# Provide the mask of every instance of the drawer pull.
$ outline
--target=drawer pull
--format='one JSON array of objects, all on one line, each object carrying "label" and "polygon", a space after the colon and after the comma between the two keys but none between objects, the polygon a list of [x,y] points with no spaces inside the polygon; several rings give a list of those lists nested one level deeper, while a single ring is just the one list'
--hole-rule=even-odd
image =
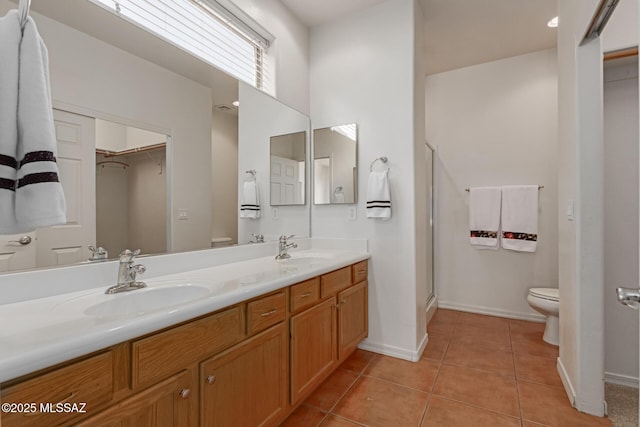
[{"label": "drawer pull", "polygon": [[179,394],[181,398],[186,399],[190,396],[191,392],[190,389],[187,388],[180,390]]},{"label": "drawer pull", "polygon": [[313,292],[309,291],[310,292],[306,292],[300,295],[300,298],[306,298],[313,295]]},{"label": "drawer pull", "polygon": [[267,317],[277,313],[277,311],[276,309],[272,309],[272,310],[260,314],[261,317]]},{"label": "drawer pull", "polygon": [[208,377],[207,375],[206,382],[209,384],[214,384],[216,381],[216,376],[214,375],[209,375]]}]

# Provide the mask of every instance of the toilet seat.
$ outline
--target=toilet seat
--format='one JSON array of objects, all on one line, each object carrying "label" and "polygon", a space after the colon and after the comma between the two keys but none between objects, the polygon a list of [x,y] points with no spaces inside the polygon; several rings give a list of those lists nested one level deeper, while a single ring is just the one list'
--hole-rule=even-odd
[{"label": "toilet seat", "polygon": [[543,299],[551,301],[558,302],[559,300],[559,290],[555,288],[532,288],[529,290],[529,294],[534,297]]}]

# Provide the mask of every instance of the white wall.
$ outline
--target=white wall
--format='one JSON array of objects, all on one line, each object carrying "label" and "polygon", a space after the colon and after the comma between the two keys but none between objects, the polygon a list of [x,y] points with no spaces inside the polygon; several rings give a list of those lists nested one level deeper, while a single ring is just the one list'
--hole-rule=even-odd
[{"label": "white wall", "polygon": [[638,387],[638,313],[618,303],[615,290],[621,286],[635,288],[639,282],[638,273],[638,152],[638,68],[637,57],[605,63],[604,108],[604,138],[605,142],[604,161],[604,228],[605,338],[605,380]]},{"label": "white wall", "polygon": [[232,237],[232,242],[237,243],[238,210],[238,195],[235,183],[238,175],[238,115],[214,110],[212,122],[212,198],[211,237]]},{"label": "white wall", "polygon": [[[54,105],[62,109],[69,108],[85,114],[95,113],[103,118],[152,130],[167,130],[173,136],[173,148],[169,155],[173,174],[171,186],[174,216],[173,225],[173,250],[179,251],[209,247],[211,208],[210,188],[211,176],[210,152],[211,122],[211,95],[210,89],[149,62],[141,59],[71,28],[36,13],[32,13],[49,51],[51,88]],[[189,221],[177,221],[177,208],[189,209]],[[0,16],[16,5],[6,0],[0,0]]]},{"label": "white wall", "polygon": [[272,78],[275,69],[275,92],[268,90],[268,92],[274,94],[278,99],[305,114],[309,114],[309,30],[278,0],[237,0],[233,2],[275,36],[275,42],[269,49],[267,53],[267,60]]},{"label": "white wall", "polygon": [[608,52],[626,48],[638,46],[638,33],[639,29],[638,22],[638,0],[620,0],[602,35],[602,48],[604,52]]},{"label": "white wall", "polygon": [[[241,83],[239,87],[240,106],[238,122],[239,134],[238,164],[239,176],[236,189],[241,194],[243,182],[247,177],[246,170],[255,170],[259,189],[261,209],[261,216],[258,220],[243,218],[238,219],[238,243],[247,243],[251,238],[251,233],[264,234],[265,241],[277,240],[278,236],[284,234],[300,237],[309,237],[309,205],[271,207],[269,195],[270,189],[270,137],[274,136],[307,131],[306,152],[309,147],[309,118],[301,113],[246,84]],[[308,194],[310,169],[307,168],[305,180],[306,185],[305,194]],[[242,200],[238,200],[237,214]]]},{"label": "white wall", "polygon": [[[559,129],[558,138],[558,225],[560,312],[560,353],[558,368],[569,399],[579,410],[596,415],[604,415],[604,391],[603,376],[604,368],[603,217],[602,80],[602,54],[600,38],[579,46],[599,2],[595,0],[558,0],[559,21],[563,23],[558,28],[558,125]],[[567,218],[567,206],[571,201],[575,201],[575,220]]]},{"label": "white wall", "polygon": [[[312,205],[312,236],[320,237],[368,238],[371,255],[369,285],[369,336],[362,346],[376,351],[408,359],[419,356],[419,348],[425,337],[425,330],[417,324],[416,277],[416,254],[414,174],[414,95],[415,91],[414,72],[414,2],[410,0],[390,0],[311,30],[311,113],[314,129],[347,123],[358,123],[358,173],[359,187],[356,221],[348,221],[348,206]],[[386,221],[365,218],[366,186],[370,162],[383,154],[389,158],[392,211],[392,218]]]},{"label": "white wall", "polygon": [[[524,318],[540,318],[525,300],[530,287],[557,287],[558,261],[557,244],[557,84],[556,51],[551,49],[428,76],[426,80],[426,102],[427,142],[437,147],[438,171],[435,181],[438,188],[438,208],[436,228],[439,239],[436,264],[438,306]],[[469,244],[468,192],[464,190],[469,187],[532,184],[544,185],[539,194],[538,246],[535,253],[523,253],[502,249],[498,251],[479,251]]]}]

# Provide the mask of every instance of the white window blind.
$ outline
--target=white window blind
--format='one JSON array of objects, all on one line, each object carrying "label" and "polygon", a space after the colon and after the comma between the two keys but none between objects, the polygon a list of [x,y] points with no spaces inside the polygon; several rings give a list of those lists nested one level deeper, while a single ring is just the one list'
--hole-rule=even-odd
[{"label": "white window blind", "polygon": [[264,69],[264,49],[268,47],[271,40],[256,31],[214,0],[89,0],[95,3],[101,4],[120,16],[200,58],[214,66],[262,90],[266,77]]}]

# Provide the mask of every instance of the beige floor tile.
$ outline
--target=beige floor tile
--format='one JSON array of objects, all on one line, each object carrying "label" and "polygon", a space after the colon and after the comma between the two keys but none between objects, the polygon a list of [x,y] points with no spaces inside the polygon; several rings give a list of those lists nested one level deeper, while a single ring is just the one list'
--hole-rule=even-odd
[{"label": "beige floor tile", "polygon": [[559,347],[547,343],[542,340],[542,333],[533,335],[529,334],[525,335],[512,335],[512,351],[517,354],[525,354],[529,355],[556,359],[559,355]]},{"label": "beige floor tile", "polygon": [[429,403],[427,411],[421,425],[423,427],[478,427],[482,426],[499,427],[520,427],[520,418],[503,415],[492,412],[460,403],[444,399],[434,396]]},{"label": "beige floor tile", "polygon": [[447,350],[449,344],[450,338],[449,336],[445,336],[429,333],[428,338],[428,342],[424,352],[423,353],[422,358],[436,361],[441,362],[443,359]]},{"label": "beige floor tile", "polygon": [[374,378],[361,376],[347,394],[337,405],[332,412],[342,417],[352,421],[374,427],[392,427],[418,426],[425,410],[429,394]]},{"label": "beige floor tile", "polygon": [[432,319],[432,320],[452,323],[456,322],[461,312],[453,310],[446,309],[442,309],[438,308]]},{"label": "beige floor tile", "polygon": [[494,373],[467,368],[442,364],[434,389],[433,394],[439,396],[486,409],[492,411],[511,416],[519,416],[519,411],[515,377],[499,375]]},{"label": "beige floor tile", "polygon": [[422,359],[417,362],[412,362],[387,356],[380,355],[371,362],[363,374],[388,381],[408,387],[427,392],[431,391],[437,375],[440,365],[439,363],[425,359]]},{"label": "beige floor tile", "polygon": [[485,315],[473,313],[462,312],[459,316],[456,323],[457,325],[461,325],[479,327],[490,329],[500,329],[507,328],[508,330],[509,323],[508,319],[499,317]]},{"label": "beige floor tile", "polygon": [[435,334],[447,337],[451,336],[453,332],[455,327],[455,323],[448,321],[444,321],[433,319],[427,326],[427,334]]},{"label": "beige floor tile", "polygon": [[488,327],[478,327],[471,325],[457,325],[451,339],[450,344],[464,344],[473,347],[481,347],[503,351],[512,351],[511,341],[507,324],[500,326]]}]

